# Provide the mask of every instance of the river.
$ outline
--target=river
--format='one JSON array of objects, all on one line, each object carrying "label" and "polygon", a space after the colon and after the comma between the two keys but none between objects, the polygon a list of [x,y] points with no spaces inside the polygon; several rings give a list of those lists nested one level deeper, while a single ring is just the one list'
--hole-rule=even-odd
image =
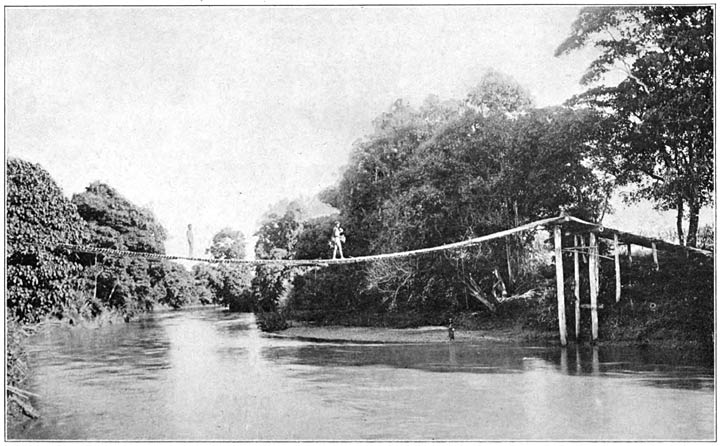
[{"label": "river", "polygon": [[7,432],[10,439],[103,440],[505,440],[714,440],[716,436],[714,371],[712,365],[677,363],[672,354],[636,349],[536,347],[495,342],[477,343],[376,344],[318,343],[270,337],[256,330],[253,315],[228,313],[218,308],[158,312],[141,321],[90,329],[48,329],[32,338],[28,350],[32,373],[29,390],[39,395],[33,402],[43,417],[23,423]]}]

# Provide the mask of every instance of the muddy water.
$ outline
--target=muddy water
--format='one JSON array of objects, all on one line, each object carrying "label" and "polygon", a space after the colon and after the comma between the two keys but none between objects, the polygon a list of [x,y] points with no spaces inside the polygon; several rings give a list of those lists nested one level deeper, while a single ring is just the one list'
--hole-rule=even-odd
[{"label": "muddy water", "polygon": [[30,356],[33,373],[30,389],[40,396],[33,402],[44,416],[9,431],[8,438],[37,439],[126,440],[260,440],[465,439],[488,440],[538,439],[715,440],[715,396],[712,364],[678,363],[674,355],[636,349],[560,348],[533,347],[493,343],[375,344],[314,343],[266,337],[255,328],[253,315],[226,313],[216,308],[157,313],[147,320],[92,330],[59,330],[46,332],[31,339]]}]

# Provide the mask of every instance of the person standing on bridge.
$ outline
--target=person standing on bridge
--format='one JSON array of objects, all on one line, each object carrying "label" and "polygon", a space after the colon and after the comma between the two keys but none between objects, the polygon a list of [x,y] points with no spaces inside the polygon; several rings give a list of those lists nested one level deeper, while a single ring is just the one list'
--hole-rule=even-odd
[{"label": "person standing on bridge", "polygon": [[188,223],[186,235],[189,247],[189,257],[193,257],[193,251],[194,239],[192,231],[192,225]]},{"label": "person standing on bridge", "polygon": [[342,243],[345,242],[345,236],[343,235],[344,231],[340,226],[340,222],[336,221],[334,226],[331,241],[332,246],[333,244],[333,259],[335,259],[339,251],[340,258],[344,258],[342,248]]}]

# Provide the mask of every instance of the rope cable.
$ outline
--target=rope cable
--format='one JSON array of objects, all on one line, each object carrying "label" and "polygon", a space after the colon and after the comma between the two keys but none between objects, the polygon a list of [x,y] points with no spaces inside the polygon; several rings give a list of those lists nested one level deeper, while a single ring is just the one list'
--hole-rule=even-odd
[{"label": "rope cable", "polygon": [[510,229],[466,240],[443,245],[400,252],[388,253],[365,256],[334,259],[310,259],[306,260],[290,259],[214,259],[195,257],[191,257],[103,248],[64,243],[54,244],[48,244],[44,246],[62,247],[72,251],[103,254],[119,256],[144,257],[157,259],[182,260],[211,263],[228,264],[263,265],[268,264],[273,265],[296,266],[324,266],[344,264],[352,264],[373,261],[407,257],[440,251],[451,250],[480,244],[495,239],[505,237],[512,234],[529,230],[542,226],[567,221],[567,217],[562,216],[544,219]]}]

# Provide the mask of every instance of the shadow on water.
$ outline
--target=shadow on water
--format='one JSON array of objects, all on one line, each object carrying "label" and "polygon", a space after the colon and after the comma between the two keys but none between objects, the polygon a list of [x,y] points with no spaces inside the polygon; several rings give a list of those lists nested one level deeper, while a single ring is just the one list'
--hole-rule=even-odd
[{"label": "shadow on water", "polygon": [[305,343],[298,346],[274,346],[265,349],[263,354],[267,360],[322,367],[383,366],[446,373],[520,373],[535,369],[551,369],[566,375],[575,376],[636,377],[646,384],[660,387],[688,389],[707,389],[713,387],[713,368],[705,365],[700,361],[688,364],[681,355],[668,350],[625,347],[571,346],[566,349],[554,347],[533,347],[503,343],[385,344],[357,344]]}]

